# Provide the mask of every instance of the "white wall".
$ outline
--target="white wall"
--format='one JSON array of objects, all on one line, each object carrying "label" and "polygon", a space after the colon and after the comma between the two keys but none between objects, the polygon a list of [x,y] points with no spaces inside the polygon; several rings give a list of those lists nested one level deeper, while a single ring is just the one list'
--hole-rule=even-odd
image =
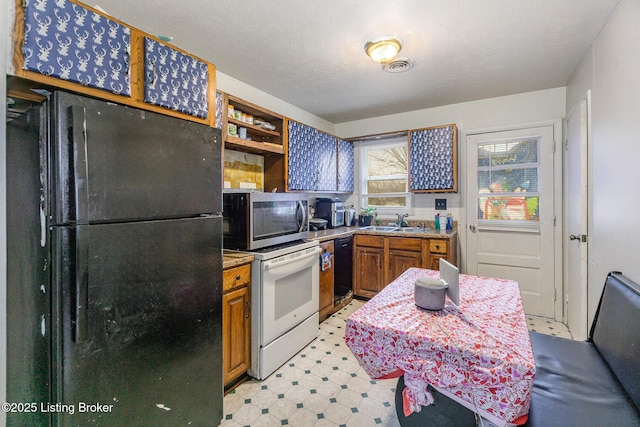
[{"label": "white wall", "polygon": [[592,198],[590,202],[591,218],[588,279],[589,283],[589,324],[591,323],[606,274],[612,270],[620,271],[636,282],[640,282],[640,265],[639,261],[640,230],[638,219],[640,212],[640,200],[639,194],[640,169],[638,160],[640,156],[640,57],[637,53],[640,45],[640,2],[636,0],[621,0],[569,82],[567,90],[567,109],[572,108],[578,100],[588,89],[592,90],[592,115],[591,190]]},{"label": "white wall", "polygon": [[[338,136],[346,138],[367,135],[386,133],[400,130],[415,129],[453,123],[457,124],[459,140],[458,148],[459,170],[458,193],[430,194],[415,194],[415,212],[407,219],[433,219],[436,213],[435,206],[435,198],[447,198],[447,211],[452,213],[455,221],[459,222],[461,233],[459,237],[460,244],[459,265],[464,267],[466,256],[466,240],[465,236],[466,224],[465,196],[466,164],[465,134],[482,129],[494,129],[508,126],[562,119],[565,114],[566,87],[551,89],[426,109],[362,120],[337,124],[335,132]],[[347,199],[347,204],[354,204],[359,208],[359,194],[355,193]],[[356,146],[356,165],[359,154]]]}]

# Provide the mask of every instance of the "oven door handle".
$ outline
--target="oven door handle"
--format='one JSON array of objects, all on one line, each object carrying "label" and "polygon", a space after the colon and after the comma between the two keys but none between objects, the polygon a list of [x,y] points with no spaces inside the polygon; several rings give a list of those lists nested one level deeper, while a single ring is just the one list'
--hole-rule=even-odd
[{"label": "oven door handle", "polygon": [[297,221],[300,217],[300,221],[296,224],[299,226],[299,232],[303,232],[306,228],[307,222],[307,213],[302,202],[303,201],[298,201],[296,216]]},{"label": "oven door handle", "polygon": [[318,255],[321,251],[321,247],[317,247],[308,253],[302,256],[298,257],[291,258],[280,261],[277,259],[269,261],[266,261],[262,263],[264,270],[267,270],[271,268],[282,267],[290,264],[299,262]]}]

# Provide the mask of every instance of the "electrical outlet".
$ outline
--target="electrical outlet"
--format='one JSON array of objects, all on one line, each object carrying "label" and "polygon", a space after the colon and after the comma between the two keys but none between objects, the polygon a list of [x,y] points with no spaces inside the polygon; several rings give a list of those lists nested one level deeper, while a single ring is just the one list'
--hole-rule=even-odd
[{"label": "electrical outlet", "polygon": [[446,210],[447,208],[447,200],[445,199],[435,199],[435,209],[438,210]]}]

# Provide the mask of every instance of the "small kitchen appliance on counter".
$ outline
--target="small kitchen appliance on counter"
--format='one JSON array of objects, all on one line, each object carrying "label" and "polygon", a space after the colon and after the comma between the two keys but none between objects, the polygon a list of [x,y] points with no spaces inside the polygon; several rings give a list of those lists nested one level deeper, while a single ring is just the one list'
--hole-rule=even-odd
[{"label": "small kitchen appliance on counter", "polygon": [[337,198],[316,198],[316,212],[315,217],[327,219],[329,228],[334,228],[345,225],[345,212],[342,201]]},{"label": "small kitchen appliance on counter", "polygon": [[353,207],[353,205],[352,204],[349,208],[345,208],[345,225],[350,227],[351,226],[355,226],[357,221],[356,216],[356,211]]}]

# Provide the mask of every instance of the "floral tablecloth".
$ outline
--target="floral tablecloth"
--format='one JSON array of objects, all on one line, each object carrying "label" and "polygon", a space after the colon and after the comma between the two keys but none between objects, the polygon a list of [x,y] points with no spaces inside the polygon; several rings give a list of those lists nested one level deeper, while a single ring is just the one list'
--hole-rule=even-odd
[{"label": "floral tablecloth", "polygon": [[350,316],[346,322],[345,341],[364,369],[373,378],[387,378],[404,374],[405,378],[405,413],[418,412],[431,401],[427,389],[428,384],[464,402],[476,412],[507,423],[521,423],[528,413],[535,371],[535,363],[518,285],[513,281],[464,275],[460,275],[459,286],[460,299],[457,307],[447,298],[444,309],[434,312],[422,309],[414,304],[415,279],[422,277],[439,278],[439,271],[410,268],[378,294]]}]

